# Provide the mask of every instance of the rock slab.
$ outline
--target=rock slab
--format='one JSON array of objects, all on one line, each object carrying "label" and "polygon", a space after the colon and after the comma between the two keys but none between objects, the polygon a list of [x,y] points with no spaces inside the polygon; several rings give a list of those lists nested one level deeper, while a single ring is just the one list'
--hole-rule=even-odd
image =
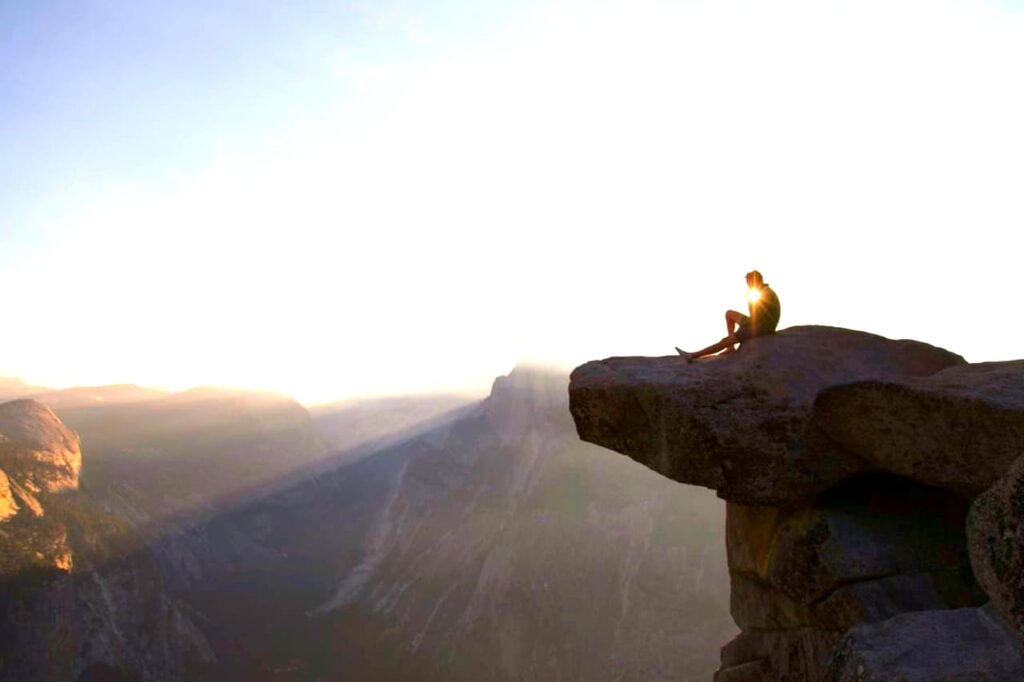
[{"label": "rock slab", "polygon": [[927,377],[903,377],[899,379],[865,381],[826,388],[820,394],[814,404],[814,424],[831,439],[877,468],[908,477],[926,484],[957,490],[973,497],[992,485],[1024,451],[1024,360],[952,366]]},{"label": "rock slab", "polygon": [[794,327],[748,342],[735,354],[688,363],[677,356],[657,358],[623,357],[590,362],[573,370],[570,383],[570,408],[581,439],[621,452],[674,480],[714,488],[723,499],[749,505],[798,506],[847,477],[868,467],[861,458],[818,437],[809,427],[815,397],[825,387],[865,380],[924,376],[965,363],[961,356],[917,341],[895,341],[863,332],[827,327]]}]

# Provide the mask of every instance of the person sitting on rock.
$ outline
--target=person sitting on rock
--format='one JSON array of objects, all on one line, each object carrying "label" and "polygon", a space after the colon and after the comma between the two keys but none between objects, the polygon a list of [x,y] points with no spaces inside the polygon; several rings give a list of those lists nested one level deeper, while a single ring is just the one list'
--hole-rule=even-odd
[{"label": "person sitting on rock", "polygon": [[725,315],[727,330],[727,336],[715,344],[694,353],[688,353],[676,347],[677,352],[689,362],[695,359],[720,352],[724,355],[734,352],[737,343],[743,343],[757,336],[774,333],[781,315],[781,306],[778,296],[763,280],[761,273],[755,270],[746,274],[748,290],[748,302],[749,316],[733,310],[728,310]]}]

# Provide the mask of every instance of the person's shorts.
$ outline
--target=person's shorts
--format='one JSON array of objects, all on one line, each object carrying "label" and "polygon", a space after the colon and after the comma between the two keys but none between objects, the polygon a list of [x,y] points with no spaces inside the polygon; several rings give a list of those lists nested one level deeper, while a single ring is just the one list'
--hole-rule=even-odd
[{"label": "person's shorts", "polygon": [[742,343],[756,337],[773,333],[774,330],[759,327],[751,324],[749,318],[738,326],[735,335],[738,341]]}]

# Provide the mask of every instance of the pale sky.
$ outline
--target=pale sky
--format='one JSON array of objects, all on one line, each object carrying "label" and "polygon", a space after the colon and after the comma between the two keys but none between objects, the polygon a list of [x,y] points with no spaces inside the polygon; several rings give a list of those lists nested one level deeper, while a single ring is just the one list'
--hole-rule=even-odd
[{"label": "pale sky", "polygon": [[0,374],[54,386],[127,382],[172,388],[209,384],[278,390],[308,402],[372,394],[483,389],[518,362],[570,365],[609,355],[662,355],[709,344],[723,335],[722,311],[745,306],[743,273],[757,267],[783,300],[782,326],[821,323],[932,342],[977,361],[1021,358],[1024,206],[1024,2],[894,1],[488,2],[484,0],[336,2],[0,2],[0,289],[3,293]]}]

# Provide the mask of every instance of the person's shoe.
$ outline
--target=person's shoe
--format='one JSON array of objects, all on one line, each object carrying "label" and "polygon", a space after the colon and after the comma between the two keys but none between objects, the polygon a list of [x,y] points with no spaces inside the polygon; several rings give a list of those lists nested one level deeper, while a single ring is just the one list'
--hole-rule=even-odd
[{"label": "person's shoe", "polygon": [[693,357],[692,354],[682,350],[678,347],[675,347],[677,353],[685,359],[688,363],[693,361]]}]

